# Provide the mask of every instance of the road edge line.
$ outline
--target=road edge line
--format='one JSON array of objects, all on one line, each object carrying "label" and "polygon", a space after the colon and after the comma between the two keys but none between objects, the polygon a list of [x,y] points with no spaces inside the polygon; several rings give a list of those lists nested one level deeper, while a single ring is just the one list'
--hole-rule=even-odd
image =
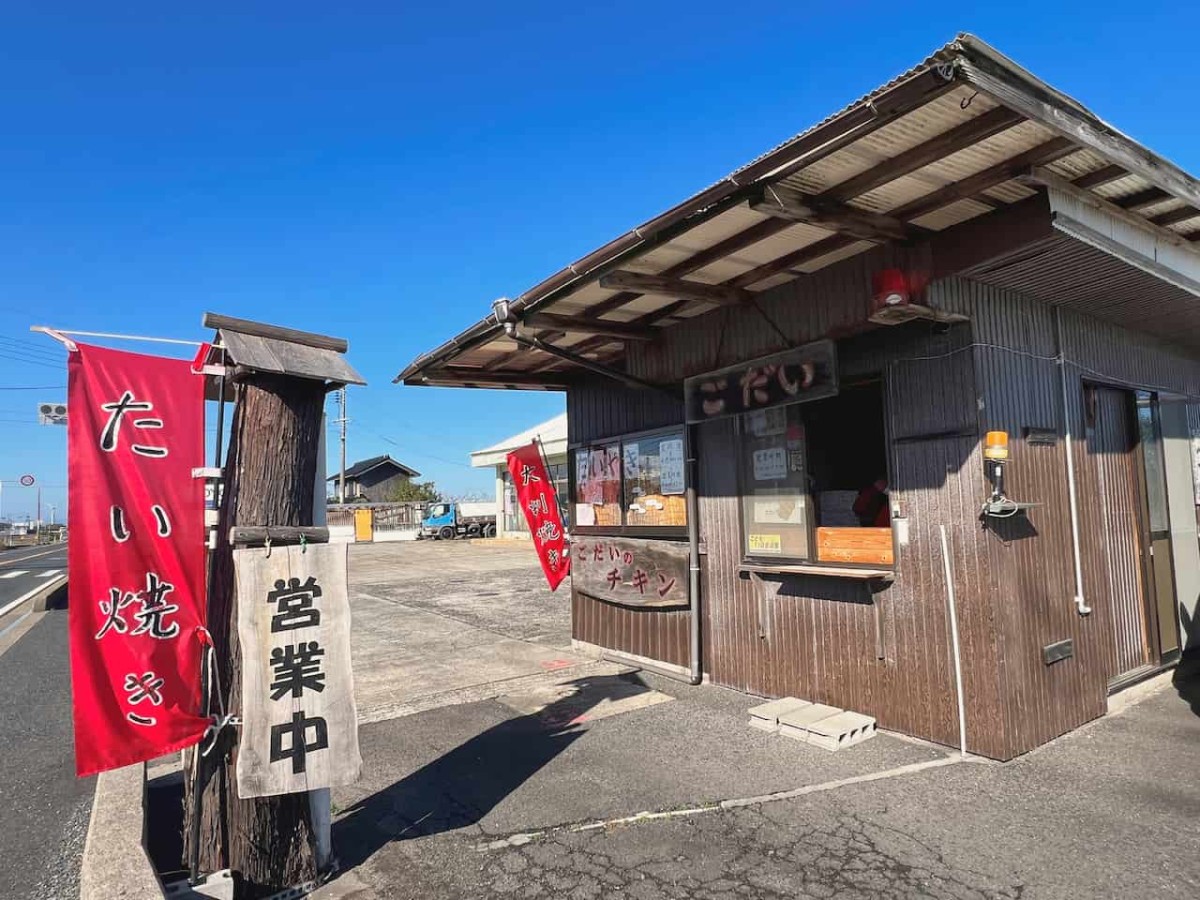
[{"label": "road edge line", "polygon": [[[0,609],[0,619],[23,604],[35,598],[42,602],[48,598],[51,594],[68,581],[68,574],[63,574],[54,578],[54,580],[37,587],[18,598],[10,602]],[[39,594],[45,594],[45,597],[38,597]],[[35,611],[45,611],[43,608]]]}]

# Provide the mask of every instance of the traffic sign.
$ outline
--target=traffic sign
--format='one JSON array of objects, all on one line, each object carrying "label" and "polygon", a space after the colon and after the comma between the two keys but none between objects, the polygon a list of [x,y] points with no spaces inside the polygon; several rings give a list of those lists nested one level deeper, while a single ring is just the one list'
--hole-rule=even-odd
[{"label": "traffic sign", "polygon": [[22,486],[28,487],[35,485],[35,479],[33,475],[29,474],[25,474],[20,477],[19,482]]}]

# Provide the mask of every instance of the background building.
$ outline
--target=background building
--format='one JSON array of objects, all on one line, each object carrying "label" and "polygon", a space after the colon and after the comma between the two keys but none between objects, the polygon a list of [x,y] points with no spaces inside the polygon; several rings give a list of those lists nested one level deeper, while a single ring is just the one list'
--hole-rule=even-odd
[{"label": "background building", "polygon": [[[393,459],[388,454],[356,462],[345,471],[345,502],[361,501],[378,503],[388,501],[397,486],[419,476],[419,472]],[[338,498],[340,474],[336,474],[326,480],[332,485],[331,497]]]},{"label": "background building", "polygon": [[508,438],[490,447],[470,453],[472,467],[481,468],[494,467],[496,480],[497,537],[529,537],[526,521],[516,503],[516,496],[506,464],[506,457],[508,453],[537,439],[541,441],[564,521],[569,525],[567,498],[568,485],[567,462],[567,416],[565,412],[549,420]]}]

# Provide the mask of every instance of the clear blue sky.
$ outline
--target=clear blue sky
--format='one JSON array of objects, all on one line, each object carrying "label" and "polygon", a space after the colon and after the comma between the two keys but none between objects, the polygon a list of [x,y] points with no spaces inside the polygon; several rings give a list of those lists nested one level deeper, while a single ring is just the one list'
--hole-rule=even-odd
[{"label": "clear blue sky", "polygon": [[[404,364],[485,314],[495,295],[512,295],[910,67],[961,30],[972,31],[1183,167],[1200,172],[1200,144],[1194,106],[1198,21],[1177,3],[1075,4],[1068,14],[1056,4],[879,4],[629,3],[565,3],[316,4],[6,3],[0,42],[0,388],[65,385],[61,352],[27,330],[30,323],[201,339],[200,313],[210,310],[348,337],[353,361],[371,385],[351,392],[351,460],[389,451],[451,492],[489,488],[489,475],[467,468],[466,454],[561,411],[562,395],[396,387],[389,381]],[[34,472],[47,486],[47,501],[64,505],[65,429],[32,425],[35,401],[64,397],[52,388],[0,391],[0,480]],[[32,511],[33,494],[5,484],[4,512]]]}]

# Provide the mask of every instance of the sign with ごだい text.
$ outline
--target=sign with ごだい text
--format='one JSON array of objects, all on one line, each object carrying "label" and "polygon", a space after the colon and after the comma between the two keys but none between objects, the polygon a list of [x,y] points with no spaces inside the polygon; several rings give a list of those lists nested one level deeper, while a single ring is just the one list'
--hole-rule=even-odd
[{"label": "sign with \u3054\u3060\u3044 text", "polygon": [[242,723],[237,761],[237,792],[241,799],[306,791],[352,783],[358,779],[361,769],[350,654],[350,616],[347,587],[347,544],[315,545],[265,548],[234,551],[239,636],[242,658]]}]

